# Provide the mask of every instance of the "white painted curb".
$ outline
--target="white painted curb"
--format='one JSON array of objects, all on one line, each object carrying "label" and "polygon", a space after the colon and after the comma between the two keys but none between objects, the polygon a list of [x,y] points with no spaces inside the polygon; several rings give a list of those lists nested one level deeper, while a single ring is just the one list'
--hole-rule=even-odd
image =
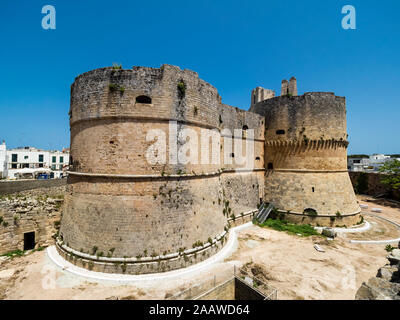
[{"label": "white painted curb", "polygon": [[[363,244],[379,244],[398,243],[400,240],[400,238],[396,238],[398,239],[379,240],[350,240],[350,243]],[[369,215],[385,221],[394,225],[400,230],[400,225],[397,223],[388,219],[375,214],[369,213],[365,213]]]},{"label": "white painted curb", "polygon": [[[339,233],[350,233],[363,232],[369,230],[371,227],[370,223],[367,221],[365,221],[365,225],[363,227],[355,228],[331,228],[329,229],[333,229],[334,232]],[[317,231],[321,231],[327,227],[314,227]]]},{"label": "white painted curb", "polygon": [[381,240],[350,240],[350,243],[367,244],[381,244],[394,243],[398,243],[400,240],[400,238],[396,238],[398,239]]}]

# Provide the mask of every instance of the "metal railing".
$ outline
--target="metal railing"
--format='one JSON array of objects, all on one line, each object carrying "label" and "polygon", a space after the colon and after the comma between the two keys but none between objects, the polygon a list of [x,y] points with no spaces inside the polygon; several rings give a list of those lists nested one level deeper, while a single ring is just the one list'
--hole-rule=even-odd
[{"label": "metal railing", "polygon": [[[237,270],[236,266],[234,266],[232,272],[228,272],[222,276],[217,276],[215,275],[203,281],[193,284],[188,288],[183,290],[176,293],[171,296],[164,298],[167,300],[192,300],[216,288],[222,284],[232,279],[236,278],[246,283],[250,286],[261,295],[265,297],[264,300],[277,300],[278,296],[277,293],[278,293],[277,289],[269,285],[263,280],[258,277],[251,275],[242,269]],[[245,279],[247,277],[252,280],[252,283],[247,282]]]},{"label": "metal railing", "polygon": [[258,292],[264,296],[265,296],[265,300],[277,300],[278,296],[278,290],[272,286],[268,284],[263,280],[256,276],[250,274],[241,268],[237,271],[236,266],[234,266],[234,275],[235,277],[240,279],[243,281],[246,277],[246,276],[251,279],[253,283],[248,283],[248,285],[252,285],[254,290],[258,291]]}]

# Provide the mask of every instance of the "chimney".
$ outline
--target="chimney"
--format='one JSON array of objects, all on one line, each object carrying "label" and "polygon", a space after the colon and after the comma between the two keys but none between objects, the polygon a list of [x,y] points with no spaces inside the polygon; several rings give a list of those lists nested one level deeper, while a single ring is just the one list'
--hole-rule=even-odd
[{"label": "chimney", "polygon": [[297,81],[295,77],[293,77],[290,79],[289,86],[289,94],[293,96],[297,96]]},{"label": "chimney", "polygon": [[284,79],[283,81],[282,79],[281,88],[281,96],[284,96],[288,94],[289,92],[289,85],[288,81]]}]

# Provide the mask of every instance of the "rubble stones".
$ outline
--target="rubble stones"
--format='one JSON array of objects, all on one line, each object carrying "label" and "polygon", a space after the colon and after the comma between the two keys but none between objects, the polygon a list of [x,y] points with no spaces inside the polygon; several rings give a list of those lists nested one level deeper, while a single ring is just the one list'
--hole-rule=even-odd
[{"label": "rubble stones", "polygon": [[388,257],[387,257],[390,262],[392,265],[396,265],[400,263],[400,249],[394,249],[389,255]]},{"label": "rubble stones", "polygon": [[396,280],[398,272],[398,270],[397,266],[384,266],[378,270],[377,277],[381,278],[385,280],[390,281]]},{"label": "rubble stones", "polygon": [[370,279],[366,283],[364,282],[357,292],[355,298],[358,300],[400,300],[400,249],[394,249],[387,258],[391,262],[378,270],[377,276]]},{"label": "rubble stones", "polygon": [[322,231],[322,235],[323,235],[330,238],[335,238],[337,235],[335,231],[331,228],[324,228]]},{"label": "rubble stones", "polygon": [[399,296],[400,288],[400,283],[393,283],[389,281],[376,277],[372,277],[374,278],[369,279],[367,283],[364,282],[356,294],[356,299],[359,300],[400,300],[400,294]]}]

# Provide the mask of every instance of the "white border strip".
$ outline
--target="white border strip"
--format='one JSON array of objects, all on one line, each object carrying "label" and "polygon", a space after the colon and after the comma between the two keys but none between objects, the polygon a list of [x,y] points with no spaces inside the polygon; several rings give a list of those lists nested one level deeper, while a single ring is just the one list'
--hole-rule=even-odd
[{"label": "white border strip", "polygon": [[146,274],[140,275],[120,274],[96,272],[92,271],[76,266],[62,258],[54,245],[47,248],[46,252],[52,262],[62,269],[76,275],[97,280],[103,280],[123,282],[140,281],[150,281],[174,278],[179,278],[190,273],[197,272],[210,266],[215,263],[222,261],[236,250],[238,242],[236,233],[251,226],[253,222],[248,222],[248,223],[229,229],[229,235],[228,240],[224,247],[221,250],[211,257],[197,264],[184,268],[161,273]]},{"label": "white border strip", "polygon": [[[363,244],[384,244],[391,243],[400,242],[400,238],[396,238],[398,239],[379,240],[350,240],[350,243]],[[400,231],[400,225],[397,223],[386,218],[382,217],[378,215],[367,212],[365,212],[365,214],[372,216],[387,222],[392,224],[395,225]]]},{"label": "white border strip", "polygon": [[400,242],[400,238],[396,238],[398,239],[380,240],[350,240],[350,243],[365,244],[380,244],[395,243]]},{"label": "white border strip", "polygon": [[[371,227],[370,223],[367,221],[365,221],[365,225],[363,227],[353,228],[331,228],[329,229],[333,229],[334,232],[339,233],[352,233],[363,232],[369,230]],[[328,227],[314,227],[317,231],[321,231]]]}]

